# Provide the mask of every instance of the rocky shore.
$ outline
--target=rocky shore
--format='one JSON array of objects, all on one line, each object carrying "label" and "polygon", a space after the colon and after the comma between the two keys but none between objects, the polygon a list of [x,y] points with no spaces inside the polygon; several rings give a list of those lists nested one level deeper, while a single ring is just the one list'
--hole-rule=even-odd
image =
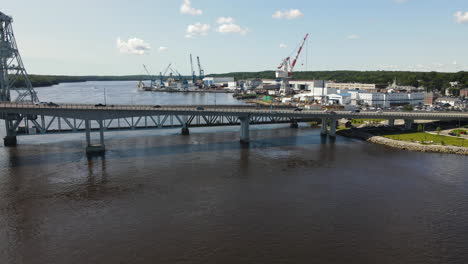
[{"label": "rocky shore", "polygon": [[375,128],[371,131],[367,129],[359,129],[353,128],[339,131],[336,133],[342,136],[359,139],[378,144],[385,145],[390,147],[412,151],[424,152],[441,153],[449,154],[468,155],[468,148],[466,147],[449,146],[435,145],[425,145],[417,143],[395,140],[383,137],[371,132],[375,132]]}]

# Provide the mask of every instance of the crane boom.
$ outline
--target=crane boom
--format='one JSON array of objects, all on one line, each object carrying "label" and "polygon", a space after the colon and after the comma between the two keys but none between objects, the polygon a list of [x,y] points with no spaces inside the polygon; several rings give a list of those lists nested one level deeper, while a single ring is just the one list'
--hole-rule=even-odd
[{"label": "crane boom", "polygon": [[202,69],[199,56],[197,56],[197,59],[199,71],[199,76],[202,81],[204,77],[204,70]]},{"label": "crane boom", "polygon": [[192,83],[195,83],[196,81],[196,75],[194,70],[193,63],[192,54],[190,54],[190,59],[191,69],[192,79]]},{"label": "crane boom", "polygon": [[284,59],[278,67],[278,71],[276,73],[277,78],[281,78],[290,77],[292,76],[292,73],[296,65],[298,59],[303,49],[305,43],[309,36],[309,34],[306,34],[297,51],[297,53],[292,62],[291,61],[291,57],[289,56]]},{"label": "crane boom", "polygon": [[170,63],[165,70],[163,76],[167,76],[166,75],[170,68],[172,64],[173,63]]},{"label": "crane boom", "polygon": [[151,75],[149,71],[146,66],[146,65],[143,64],[143,66],[148,76],[151,77]]},{"label": "crane boom", "polygon": [[143,64],[143,66],[147,74],[150,79],[151,86],[154,86],[155,80],[154,81],[154,76],[152,76],[150,72],[147,68],[145,64]]},{"label": "crane boom", "polygon": [[304,45],[309,35],[310,34],[306,34],[300,47],[298,50],[297,54],[293,61],[291,65],[291,67],[290,71],[292,72],[297,62],[297,60],[302,51]]}]

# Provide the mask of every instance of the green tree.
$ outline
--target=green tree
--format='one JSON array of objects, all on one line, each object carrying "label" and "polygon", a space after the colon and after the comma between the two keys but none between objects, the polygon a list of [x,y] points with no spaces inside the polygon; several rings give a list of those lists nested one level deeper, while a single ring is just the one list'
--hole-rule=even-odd
[{"label": "green tree", "polygon": [[440,125],[439,127],[436,128],[437,135],[440,135],[441,129]]},{"label": "green tree", "polygon": [[409,105],[405,105],[403,108],[403,111],[407,111],[408,112],[413,111],[413,106],[412,106],[408,104]]}]

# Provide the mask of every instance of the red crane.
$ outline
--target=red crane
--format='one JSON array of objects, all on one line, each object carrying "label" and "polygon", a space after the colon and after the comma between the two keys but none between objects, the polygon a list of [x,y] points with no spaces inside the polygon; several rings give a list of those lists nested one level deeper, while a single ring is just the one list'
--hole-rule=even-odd
[{"label": "red crane", "polygon": [[278,67],[278,71],[276,73],[276,77],[279,78],[284,78],[291,77],[295,66],[300,55],[302,51],[304,45],[306,41],[310,34],[306,34],[300,46],[294,59],[291,64],[291,57],[286,57]]}]

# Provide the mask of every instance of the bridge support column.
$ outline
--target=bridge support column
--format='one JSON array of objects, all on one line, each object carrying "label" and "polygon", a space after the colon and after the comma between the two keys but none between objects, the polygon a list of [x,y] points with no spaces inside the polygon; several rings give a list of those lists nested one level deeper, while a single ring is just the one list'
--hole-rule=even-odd
[{"label": "bridge support column", "polygon": [[104,127],[103,120],[100,120],[98,121],[100,130],[99,129],[100,137],[100,145],[104,148],[105,148],[104,145],[105,147],[104,140]]},{"label": "bridge support column", "polygon": [[90,120],[85,120],[85,129],[86,137],[87,147],[91,145],[90,127]]},{"label": "bridge support column", "polygon": [[185,123],[181,130],[181,134],[184,135],[190,135],[190,132],[187,124]]},{"label": "bridge support column", "polygon": [[11,120],[5,120],[5,123],[6,135],[3,140],[4,140],[4,146],[7,147],[13,147],[17,145],[16,131],[15,130],[13,127],[13,124]]},{"label": "bridge support column", "polygon": [[388,126],[394,126],[395,124],[395,119],[389,119],[388,122]]},{"label": "bridge support column", "polygon": [[335,119],[330,119],[330,129],[329,136],[332,137],[336,137],[336,136],[337,120]]},{"label": "bridge support column", "polygon": [[290,123],[290,128],[296,129],[300,128],[299,127],[297,120],[292,120],[291,125]]},{"label": "bridge support column", "polygon": [[85,120],[86,139],[87,143],[86,152],[89,155],[101,155],[105,153],[104,136],[104,129],[103,122],[102,120],[98,120],[99,127],[100,143],[101,144],[91,144],[91,121],[89,120]]},{"label": "bridge support column", "polygon": [[327,129],[327,118],[322,118],[321,130],[321,134],[322,136],[326,136],[328,132]]},{"label": "bridge support column", "polygon": [[407,120],[404,120],[405,125],[405,129],[411,129],[413,122],[413,120],[405,119]]},{"label": "bridge support column", "polygon": [[250,121],[250,117],[249,116],[245,116],[243,117],[239,117],[241,127],[240,128],[240,140],[241,144],[249,144],[250,140],[249,125]]}]

